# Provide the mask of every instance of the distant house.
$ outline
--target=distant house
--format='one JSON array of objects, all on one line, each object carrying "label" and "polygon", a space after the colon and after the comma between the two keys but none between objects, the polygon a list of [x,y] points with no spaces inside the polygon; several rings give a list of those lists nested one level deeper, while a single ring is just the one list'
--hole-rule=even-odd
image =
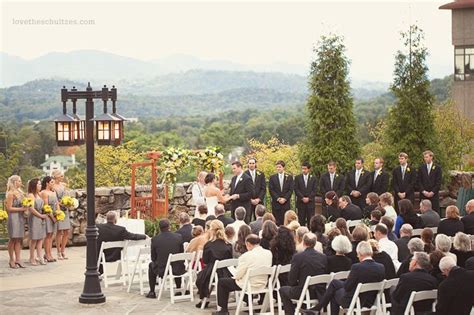
[{"label": "distant house", "polygon": [[58,169],[64,172],[66,172],[69,168],[74,167],[78,165],[75,158],[75,155],[73,154],[70,156],[59,155],[55,156],[49,156],[47,153],[45,156],[45,162],[41,164],[43,171],[46,175],[51,175],[52,170]]}]

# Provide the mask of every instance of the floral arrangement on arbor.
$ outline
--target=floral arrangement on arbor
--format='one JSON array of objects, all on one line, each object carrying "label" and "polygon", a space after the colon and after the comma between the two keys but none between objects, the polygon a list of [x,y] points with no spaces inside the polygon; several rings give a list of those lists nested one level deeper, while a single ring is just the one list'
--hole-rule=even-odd
[{"label": "floral arrangement on arbor", "polygon": [[198,170],[211,172],[218,173],[223,168],[224,164],[224,157],[221,152],[221,148],[217,146],[213,147],[208,147],[202,151],[198,151],[195,157],[195,165]]},{"label": "floral arrangement on arbor", "polygon": [[176,183],[178,171],[189,166],[191,162],[191,151],[186,149],[170,147],[162,152],[161,160],[163,164],[164,172],[164,182],[168,184],[172,184]]}]

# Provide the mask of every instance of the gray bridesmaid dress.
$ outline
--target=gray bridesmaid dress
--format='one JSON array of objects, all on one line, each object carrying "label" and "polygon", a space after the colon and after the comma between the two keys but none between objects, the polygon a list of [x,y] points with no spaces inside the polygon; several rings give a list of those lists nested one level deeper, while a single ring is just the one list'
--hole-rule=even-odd
[{"label": "gray bridesmaid dress", "polygon": [[[57,230],[67,230],[71,229],[71,226],[69,214],[69,210],[65,207],[61,206],[61,210],[65,213],[65,216],[64,220],[60,221],[57,222]],[[64,188],[62,189],[56,189],[56,193],[58,200],[59,202],[64,195],[65,195],[65,190]]]},{"label": "gray bridesmaid dress", "polygon": [[[54,223],[49,216],[46,220],[46,233],[54,233],[56,230],[57,223]],[[58,203],[57,196],[54,194],[50,194],[52,195],[48,195],[48,203],[51,207],[53,211],[53,215],[54,214],[56,207],[57,201]]]},{"label": "gray bridesmaid dress", "polygon": [[[29,226],[29,238],[32,240],[40,240],[45,238],[46,234],[46,220],[50,220],[48,219],[44,220],[30,213],[28,220]],[[34,208],[41,214],[43,214],[43,210],[42,210],[44,202],[41,198],[35,198]]]},{"label": "gray bridesmaid dress", "polygon": [[[8,232],[10,239],[13,239],[24,238],[25,230],[25,226],[24,228],[25,223],[24,212],[22,211],[20,212],[8,212],[8,221],[7,226]],[[21,201],[23,197],[23,196],[20,198],[15,198],[12,203],[12,206],[16,208],[22,208]]]}]

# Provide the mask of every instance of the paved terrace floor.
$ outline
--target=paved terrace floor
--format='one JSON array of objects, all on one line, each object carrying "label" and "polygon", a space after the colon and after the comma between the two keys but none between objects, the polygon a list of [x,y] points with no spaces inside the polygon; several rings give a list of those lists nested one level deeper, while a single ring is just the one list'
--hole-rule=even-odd
[{"label": "paved terrace floor", "polygon": [[155,299],[148,299],[140,295],[138,284],[133,287],[130,293],[126,293],[126,288],[119,285],[112,285],[105,289],[102,284],[102,289],[106,297],[106,303],[101,305],[84,305],[77,302],[82,291],[84,278],[86,247],[72,247],[67,249],[68,260],[49,263],[45,266],[33,266],[27,263],[29,255],[27,250],[22,251],[22,259],[27,269],[11,269],[8,265],[8,252],[4,250],[0,251],[0,314],[73,314],[100,314],[104,313],[117,314],[165,314],[169,315],[198,314],[210,314],[215,308],[202,311],[193,306],[198,302],[195,295],[195,302],[183,301],[171,305],[167,291],[159,302]]}]

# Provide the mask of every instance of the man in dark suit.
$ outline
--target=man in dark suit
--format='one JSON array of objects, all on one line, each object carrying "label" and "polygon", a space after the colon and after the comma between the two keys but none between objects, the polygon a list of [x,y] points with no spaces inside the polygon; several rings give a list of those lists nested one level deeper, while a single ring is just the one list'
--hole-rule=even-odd
[{"label": "man in dark suit", "polygon": [[248,221],[252,221],[252,217],[256,219],[255,212],[256,206],[259,204],[264,204],[266,193],[266,183],[265,174],[257,169],[257,162],[255,158],[250,158],[248,161],[248,169],[244,172],[251,177],[254,185],[254,193],[251,199],[251,212],[247,211],[246,214]]},{"label": "man in dark suit", "polygon": [[249,224],[249,226],[251,229],[252,234],[260,235],[259,234],[260,230],[261,231],[263,223],[263,217],[266,212],[266,209],[264,205],[262,204],[260,204],[256,206],[255,213],[256,217],[255,221],[254,221]]},{"label": "man in dark suit", "polygon": [[358,220],[362,219],[362,210],[356,205],[352,204],[351,200],[349,196],[344,195],[340,197],[338,201],[339,203],[339,207],[341,210],[341,217],[342,217],[347,220]]},{"label": "man in dark suit", "polygon": [[439,197],[439,191],[441,186],[442,178],[442,170],[440,166],[435,164],[433,161],[434,156],[433,152],[428,150],[428,151],[423,152],[424,164],[419,168],[418,173],[418,186],[420,194],[420,199],[427,199],[431,201],[432,205],[432,209],[439,213],[440,212]]},{"label": "man in dark suit", "polygon": [[[251,209],[251,199],[254,194],[254,185],[251,177],[244,173],[242,168],[242,164],[238,161],[234,161],[232,164],[232,170],[234,175],[231,181],[230,188],[231,201],[230,205],[232,218],[235,219],[235,215],[234,212],[237,207],[243,207],[246,209],[246,213],[250,213]],[[247,224],[250,222],[250,216],[247,216],[245,220]]]},{"label": "man in dark suit", "polygon": [[439,267],[442,273],[447,277],[438,287],[438,292],[436,310],[436,314],[445,315],[453,314],[466,315],[471,314],[472,307],[474,304],[474,271],[469,271],[463,268],[456,266],[456,262],[450,257],[445,256],[440,261]]},{"label": "man in dark suit", "polygon": [[415,195],[415,191],[416,175],[415,169],[410,168],[408,164],[408,155],[402,151],[399,155],[399,163],[400,165],[395,168],[392,173],[392,187],[394,192],[395,202],[395,207],[398,211],[398,202],[403,199],[408,199],[414,204]]},{"label": "man in dark suit", "polygon": [[192,236],[192,224],[191,224],[189,215],[185,212],[183,212],[179,214],[180,228],[175,232],[182,236],[183,242],[187,242],[189,243],[193,237]]},{"label": "man in dark suit", "polygon": [[[335,161],[330,161],[327,165],[328,172],[323,174],[320,179],[320,192],[323,198],[328,191],[335,191],[338,197],[342,196],[345,186],[345,179],[343,175],[337,173],[337,165]],[[324,203],[324,198],[323,201]]]},{"label": "man in dark suit", "polygon": [[463,222],[464,228],[464,233],[472,235],[474,235],[474,199],[470,199],[466,204],[465,209],[467,214],[463,217],[462,216],[461,221]]},{"label": "man in dark suit", "polygon": [[225,227],[229,224],[233,223],[235,220],[229,217],[226,217],[225,214],[225,210],[224,205],[220,204],[217,204],[215,207],[215,211],[216,219],[220,221],[224,224],[224,228]]},{"label": "man in dark suit", "polygon": [[[142,240],[148,238],[148,236],[144,234],[136,234],[128,232],[125,227],[116,225],[117,221],[116,214],[115,212],[108,212],[106,216],[107,222],[106,224],[97,224],[99,234],[97,240],[97,254],[99,254],[102,242],[122,241],[127,240]],[[121,259],[121,248],[112,248],[104,250],[105,258],[106,262],[113,262]],[[99,273],[102,274],[103,272],[102,265],[99,265]]]},{"label": "man in dark suit", "polygon": [[271,176],[269,180],[269,189],[272,200],[272,212],[276,220],[277,225],[282,225],[284,222],[284,215],[286,211],[290,209],[291,198],[293,191],[293,177],[289,174],[284,172],[285,165],[284,161],[280,160],[276,162],[276,169],[277,173]]},{"label": "man in dark suit", "polygon": [[408,247],[408,243],[410,240],[412,235],[413,227],[409,224],[403,224],[400,229],[400,238],[395,240],[394,241],[398,248],[398,261],[401,262],[405,261],[410,255],[410,251]]},{"label": "man in dark suit", "polygon": [[[295,311],[295,307],[290,299],[299,299],[305,282],[307,277],[325,274],[327,273],[327,257],[314,249],[317,241],[316,235],[312,233],[308,233],[304,235],[303,240],[304,251],[294,255],[291,261],[291,268],[288,277],[288,286],[284,286],[279,289],[285,314],[289,315],[293,315]],[[310,287],[310,295],[313,299],[323,296],[325,289],[324,285],[321,287]]]},{"label": "man in dark suit", "polygon": [[[438,285],[438,280],[427,271],[431,268],[429,255],[423,252],[415,252],[410,262],[409,268],[410,272],[400,275],[398,284],[391,295],[392,306],[391,310],[391,314],[404,314],[408,301],[412,292],[436,289]],[[429,301],[422,301],[415,303],[414,307],[416,312],[430,311],[432,302],[428,300]]]},{"label": "man in dark suit", "polygon": [[365,200],[367,195],[370,191],[371,182],[370,179],[370,173],[364,169],[364,162],[363,158],[357,158],[355,161],[355,169],[349,172],[346,178],[347,192],[349,195],[353,204],[358,206],[360,209],[364,209],[366,206]]},{"label": "man in dark suit", "polygon": [[[152,238],[151,245],[151,261],[149,265],[149,281],[150,291],[146,297],[149,298],[156,298],[155,289],[157,277],[163,278],[169,254],[183,253],[183,240],[181,235],[170,231],[170,223],[168,219],[162,219],[159,223],[160,233]],[[185,269],[184,262],[181,261],[177,262],[173,262],[171,267],[174,275],[181,275],[185,273]],[[177,288],[181,287],[181,278],[175,278],[175,283]]]},{"label": "man in dark suit", "polygon": [[[318,304],[313,308],[307,311],[303,311],[303,313],[312,314],[319,312],[331,302],[331,314],[335,315],[339,314],[339,306],[346,308],[349,306],[359,283],[370,283],[383,281],[385,276],[385,267],[381,264],[375,262],[372,258],[373,252],[370,244],[366,241],[361,241],[357,246],[356,250],[360,263],[353,264],[348,277],[346,281],[337,280],[333,280],[329,285],[324,296],[320,299]],[[359,295],[362,306],[369,306],[373,305],[376,296],[376,292],[366,292]]]},{"label": "man in dark suit", "polygon": [[390,181],[389,174],[389,173],[384,170],[383,169],[384,162],[383,158],[376,158],[374,161],[374,170],[371,174],[371,190],[369,191],[377,193],[379,196],[384,193],[388,191],[389,181]]},{"label": "man in dark suit", "polygon": [[298,219],[301,226],[308,225],[312,216],[315,214],[315,199],[317,188],[317,181],[314,175],[310,174],[311,166],[307,161],[302,164],[302,174],[296,176],[294,182],[294,189],[296,197],[296,206],[298,213]]}]

